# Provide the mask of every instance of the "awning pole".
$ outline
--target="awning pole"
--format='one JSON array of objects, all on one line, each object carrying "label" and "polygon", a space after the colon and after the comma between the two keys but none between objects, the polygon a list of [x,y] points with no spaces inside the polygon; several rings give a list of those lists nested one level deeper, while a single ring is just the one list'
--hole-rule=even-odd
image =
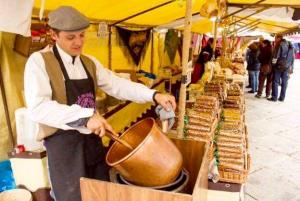
[{"label": "awning pole", "polygon": [[172,0],[168,1],[153,7],[143,11],[137,13],[133,15],[127,17],[121,20],[115,22],[111,24],[113,26],[126,21],[133,18],[149,12],[159,8],[165,6],[174,2],[176,0]]},{"label": "awning pole", "polygon": [[153,73],[154,69],[153,71],[154,61],[154,31],[152,28],[151,33],[151,53],[150,68],[150,72]]},{"label": "awning pole", "polygon": [[249,32],[254,30],[258,28],[256,25],[255,27],[248,29],[244,29],[246,30],[240,31],[243,32],[248,31]]},{"label": "awning pole", "polygon": [[258,22],[254,24],[249,27],[244,28],[237,31],[236,33],[245,32],[243,31],[249,30],[255,27],[256,27],[256,29],[258,24],[259,26],[260,22]]},{"label": "awning pole", "polygon": [[217,39],[218,27],[218,19],[214,21],[214,27],[213,25],[214,31],[213,29],[214,36],[213,47],[213,51],[212,60],[215,60],[215,54],[216,46],[218,38]]},{"label": "awning pole", "polygon": [[192,0],[186,0],[186,10],[185,21],[184,36],[183,40],[182,57],[182,74],[180,91],[179,102],[178,108],[179,108],[178,126],[177,131],[177,136],[180,138],[184,138],[184,119],[185,115],[186,95],[186,89],[187,73],[188,67],[187,67],[189,56],[189,52],[191,37],[191,30],[192,10]]},{"label": "awning pole", "polygon": [[227,32],[226,27],[222,32],[222,49],[221,53],[222,51],[221,57],[221,61],[220,65],[223,66],[224,66],[226,56],[227,44],[226,30]]},{"label": "awning pole", "polygon": [[258,5],[263,2],[267,0],[260,0],[252,4],[247,4],[245,7],[238,10],[223,17],[222,18],[222,19],[226,19],[227,18],[243,11],[247,9],[255,6]]},{"label": "awning pole", "polygon": [[[290,29],[291,28],[279,25],[275,25],[268,23],[267,23],[263,21],[261,21],[261,24],[275,27],[286,29]],[[249,21],[253,21],[253,19],[246,19]],[[241,18],[243,17],[235,16],[237,18]],[[245,22],[244,24],[246,24]]]},{"label": "awning pole", "polygon": [[[290,2],[288,1],[284,4],[285,3],[281,4],[275,3],[277,4],[272,3],[272,1],[267,1],[269,2],[266,2],[262,4],[259,5],[259,7],[268,7],[270,6],[274,8],[288,7],[296,8],[300,8],[300,5],[296,3],[292,4],[288,3]],[[238,7],[242,7],[246,5],[250,5],[248,4],[242,3],[229,3],[226,5],[231,6]],[[253,4],[249,4],[251,5]]]},{"label": "awning pole", "polygon": [[228,34],[231,34],[237,32],[239,32],[241,30],[251,26],[254,24],[259,24],[260,19],[256,19],[256,20],[249,23],[245,25],[240,27],[237,29],[236,29],[233,31]]},{"label": "awning pole", "polygon": [[112,32],[112,28],[109,24],[108,26],[108,32],[109,30],[108,40],[108,67],[111,71],[112,67],[112,43],[111,38]]},{"label": "awning pole", "polygon": [[1,62],[0,65],[0,83],[1,95],[2,99],[5,112],[5,115],[8,129],[9,135],[11,142],[12,148],[14,148],[16,143],[15,143],[12,127],[11,125],[9,112],[8,107],[6,95],[5,90],[3,79],[2,71],[1,66]]},{"label": "awning pole", "polygon": [[256,12],[253,13],[244,17],[240,18],[240,19],[233,22],[229,24],[229,26],[237,23],[247,19],[252,16],[260,13],[270,8],[271,7],[265,7],[261,9],[256,11]]},{"label": "awning pole", "polygon": [[300,30],[299,26],[294,26],[296,27],[292,27],[287,30],[283,32],[280,33],[284,35],[291,33],[296,32]]}]

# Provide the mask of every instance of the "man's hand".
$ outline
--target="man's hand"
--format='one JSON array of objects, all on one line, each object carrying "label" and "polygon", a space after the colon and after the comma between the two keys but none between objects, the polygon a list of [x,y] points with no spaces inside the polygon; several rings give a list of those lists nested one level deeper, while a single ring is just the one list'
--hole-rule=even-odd
[{"label": "man's hand", "polygon": [[172,108],[174,112],[176,108],[176,104],[175,97],[171,95],[167,94],[156,93],[154,97],[153,98],[156,102],[162,106],[166,111],[170,111]]},{"label": "man's hand", "polygon": [[92,116],[90,118],[87,123],[87,128],[93,133],[102,137],[105,135],[106,130],[113,132],[113,130],[110,124],[97,112]]}]

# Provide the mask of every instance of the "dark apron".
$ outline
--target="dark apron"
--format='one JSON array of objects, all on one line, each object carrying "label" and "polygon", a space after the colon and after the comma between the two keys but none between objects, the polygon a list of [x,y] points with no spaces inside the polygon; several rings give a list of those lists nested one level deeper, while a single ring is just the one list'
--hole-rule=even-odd
[{"label": "dark apron", "polygon": [[[100,137],[94,134],[81,134],[76,130],[63,130],[59,129],[55,134],[45,139],[45,145],[47,152],[50,178],[56,201],[81,201],[80,187],[79,178],[84,177],[105,180],[109,180],[108,167],[105,162],[105,151]],[[55,45],[52,50],[59,63],[65,79],[65,84],[67,99],[67,105],[77,104],[86,108],[95,108],[95,96],[93,80],[91,76],[84,65],[84,64],[81,60],[88,78],[86,79],[74,80],[70,80],[64,65]]]}]

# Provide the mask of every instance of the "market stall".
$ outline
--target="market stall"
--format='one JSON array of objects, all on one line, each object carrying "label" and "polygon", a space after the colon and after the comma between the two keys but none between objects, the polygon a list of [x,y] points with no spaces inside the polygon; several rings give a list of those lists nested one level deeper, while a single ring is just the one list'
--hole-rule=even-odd
[{"label": "market stall", "polygon": [[[299,24],[290,21],[285,24],[269,20],[270,13],[280,11],[279,7],[298,4],[291,1],[276,4],[276,11],[269,9],[274,2],[264,1],[253,2],[229,1],[227,13],[225,1],[200,1],[170,1],[164,2],[148,1],[142,4],[135,2],[110,3],[103,1],[90,8],[91,1],[85,3],[66,1],[62,4],[74,6],[88,16],[92,24],[87,32],[84,53],[91,54],[101,61],[103,65],[112,70],[118,75],[146,85],[160,92],[172,92],[179,100],[179,108],[176,112],[176,123],[166,135],[170,138],[182,155],[184,172],[180,175],[187,180],[170,190],[165,187],[161,189],[147,188],[122,180],[122,174],[112,173],[110,182],[99,181],[86,178],[81,179],[82,201],[107,200],[128,200],[128,196],[133,200],[200,200],[217,200],[226,195],[230,201],[242,199],[251,164],[247,126],[245,122],[245,72],[243,56],[239,50],[243,44],[257,38],[238,36],[243,32],[256,29],[276,33],[294,30]],[[44,16],[62,3],[58,1],[36,1],[34,5],[30,38],[22,36],[0,32],[1,46],[1,68],[4,73],[4,82],[0,82],[4,107],[2,115],[6,114],[7,129],[4,120],[0,122],[3,135],[1,158],[6,158],[6,153],[15,147],[14,122],[14,110],[24,106],[21,81],[24,63],[29,55],[51,43]],[[97,108],[112,126],[117,133],[122,133],[133,124],[148,116],[156,118],[153,105],[119,101],[99,92],[97,98]],[[39,172],[43,181],[32,188],[28,179],[20,179],[23,174],[15,175],[17,186],[23,185],[33,193],[43,188],[48,195],[50,185],[47,176],[46,154],[44,151],[19,153],[19,147],[9,154],[15,174],[22,172],[21,164],[31,165],[27,158],[34,158]],[[190,84],[189,74],[192,64],[191,59],[194,53],[199,53],[199,43],[197,48],[192,48],[194,39],[200,36],[191,37],[191,31],[201,35],[201,41],[205,33],[214,36],[212,61],[205,64],[205,71],[198,83]],[[134,40],[143,39],[143,47],[137,58],[132,56],[134,47],[127,45],[129,41],[122,37],[127,34],[138,35]],[[184,30],[181,25],[168,32],[154,29],[181,19],[186,15]],[[103,138],[104,145],[108,147],[112,144],[108,138]],[[194,23],[192,15],[199,15],[200,10],[201,19]],[[215,54],[217,46],[223,50],[217,59]],[[36,196],[36,200],[46,200]],[[162,123],[157,119],[157,124]],[[222,35],[223,39],[217,39]]]},{"label": "market stall", "polygon": [[[125,63],[127,62],[113,63],[120,60],[115,57],[120,58],[120,54],[124,54],[122,48],[117,47],[117,43],[112,40],[116,39],[111,36],[100,39],[100,42],[108,40],[108,54],[99,54],[103,57],[107,56],[108,60],[108,67],[114,70],[122,73],[127,70],[129,70],[131,79],[135,76],[136,66],[143,71],[142,73],[153,76],[147,72],[157,72],[158,67],[165,65],[169,65],[169,58],[164,56],[167,54],[163,51],[163,47],[157,47],[162,44],[159,40],[164,38],[159,35],[152,35],[152,44],[150,50],[150,54],[146,54],[146,58],[151,56],[151,60],[143,59],[143,63],[135,63],[135,68],[131,74],[130,69],[131,61],[129,61],[130,65]],[[139,118],[151,107],[151,104],[143,105],[139,105],[128,102],[115,105],[111,105],[103,114],[108,120],[117,132],[122,132],[124,128],[129,126]],[[32,37],[28,38],[18,35],[13,43],[10,44],[10,48],[15,50],[12,55],[20,54],[26,58],[34,51],[44,47],[46,45],[52,41],[48,41],[49,37],[44,22],[43,22],[36,26],[32,26]],[[195,145],[195,150],[198,152],[197,156],[204,154],[203,158],[197,157],[195,163],[195,167],[186,167],[189,171],[192,177],[189,184],[189,190],[191,193],[196,180],[202,183],[200,189],[196,188],[194,196],[205,198],[205,193],[198,194],[206,188],[205,183],[206,183],[205,174],[198,172],[205,172],[207,168],[205,157],[207,152],[205,143],[197,143],[200,145]],[[27,183],[29,181],[19,178],[24,173],[21,173],[19,168],[20,164],[26,164],[30,166],[30,161],[18,155],[19,149],[15,149],[10,155],[13,170],[16,174],[17,181],[18,186],[22,185],[26,187],[34,193],[40,188],[48,188],[50,182],[44,181],[36,188],[30,188],[31,184]],[[152,81],[141,76],[136,76],[137,80],[159,91],[164,91],[165,87],[164,80],[156,79]],[[95,47],[95,42],[92,38],[96,36],[96,32],[92,29],[96,27],[91,25],[91,30],[86,34],[93,37],[88,37],[86,52],[98,57],[97,50]],[[48,159],[43,155],[35,159],[41,166],[39,166],[39,170],[46,179],[47,177],[47,168],[44,162]],[[179,70],[169,77],[171,81],[170,84],[174,84],[179,79],[180,81]],[[154,50],[155,46],[160,50],[159,61],[157,62]],[[100,92],[98,99],[99,105],[104,104],[104,97]],[[178,52],[175,50],[175,56],[171,64],[178,62]],[[21,152],[30,156],[32,152],[25,152],[22,150]],[[145,64],[146,63],[150,64],[150,68],[144,68]],[[115,25],[121,22],[118,21],[113,21],[114,26]],[[111,32],[112,34],[118,35],[116,31]],[[137,29],[141,29],[141,26],[136,25]],[[124,119],[124,116],[128,116],[129,118]],[[156,43],[155,43],[154,39],[158,39]],[[104,46],[101,42],[100,46]],[[17,175],[17,171],[21,174]],[[187,151],[183,151],[184,154]],[[151,10],[155,8],[150,8]]]}]

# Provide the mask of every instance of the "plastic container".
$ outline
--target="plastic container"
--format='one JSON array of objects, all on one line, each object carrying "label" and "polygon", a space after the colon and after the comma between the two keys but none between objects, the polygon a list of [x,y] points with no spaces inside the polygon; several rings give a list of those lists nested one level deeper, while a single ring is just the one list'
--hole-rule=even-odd
[{"label": "plastic container", "polygon": [[26,150],[29,151],[35,151],[41,149],[43,149],[43,145],[42,142],[39,142],[36,140],[37,136],[38,128],[38,124],[30,120],[27,113],[27,109],[25,108],[20,108],[15,111],[16,126],[17,136],[17,144],[20,145],[24,145]]},{"label": "plastic container", "polygon": [[23,189],[15,189],[11,190],[5,191],[1,193],[0,194],[0,201],[32,201],[32,197],[31,193],[27,190]]},{"label": "plastic container", "polygon": [[10,161],[6,160],[7,161],[0,162],[0,192],[7,190],[8,190],[16,188],[15,181],[14,179]]}]

